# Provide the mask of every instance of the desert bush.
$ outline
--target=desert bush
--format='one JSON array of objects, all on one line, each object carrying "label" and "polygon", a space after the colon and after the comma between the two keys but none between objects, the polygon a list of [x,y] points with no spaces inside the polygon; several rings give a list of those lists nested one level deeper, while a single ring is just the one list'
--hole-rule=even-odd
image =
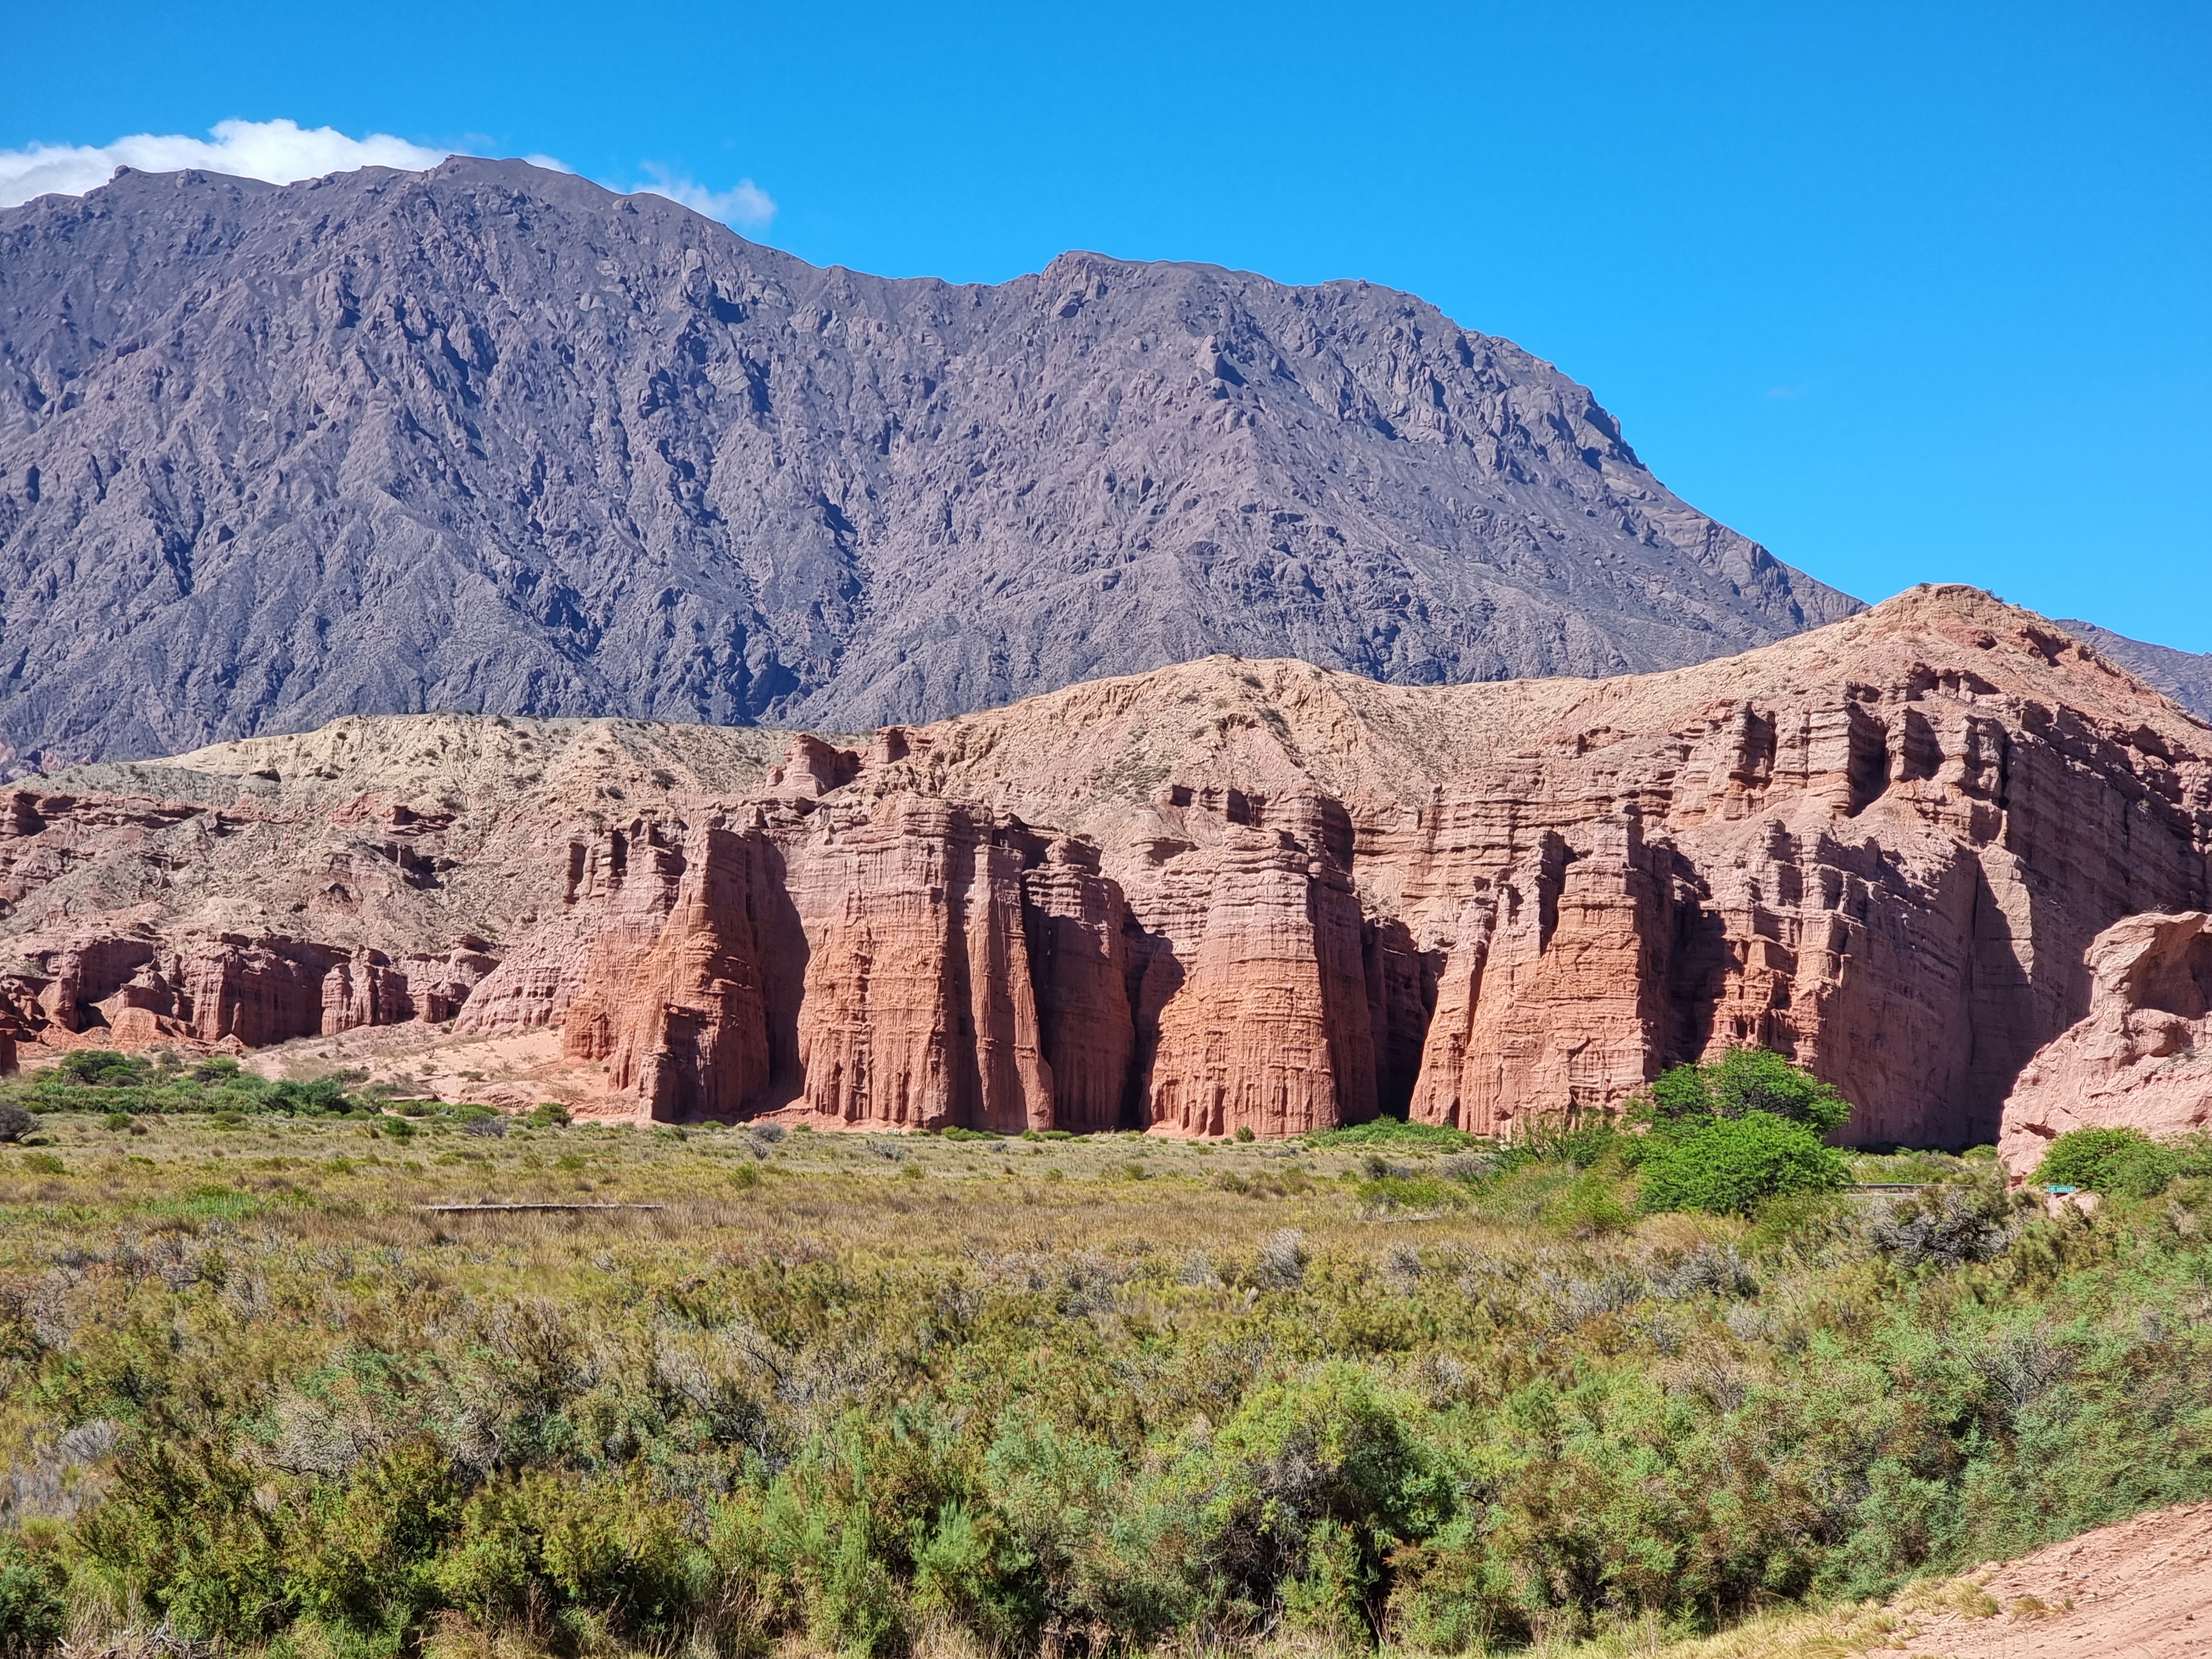
[{"label": "desert bush", "polygon": [[[550,1655],[986,1652],[1108,1655],[1260,1645],[1477,1653],[1651,1625],[1688,1631],[1779,1600],[1873,1595],[2152,1504],[2212,1497],[2212,1325],[2202,1315],[2209,1256],[2196,1185],[2082,1220],[2014,1207],[1986,1160],[1932,1163],[1933,1188],[1887,1206],[1813,1194],[1765,1200],[1758,1218],[1632,1212],[1618,1139],[1452,1177],[1420,1146],[1307,1147],[1229,1201],[1180,1148],[1151,1148],[1143,1184],[1104,1182],[1127,1143],[1028,1143],[1012,1182],[927,1136],[885,1164],[858,1138],[792,1134],[768,1170],[708,1136],[665,1142],[622,1128],[503,1139],[386,1142],[343,1121],[260,1117],[225,1141],[155,1120],[144,1160],[55,1124],[71,1176],[59,1194],[16,1152],[0,1173],[0,1395],[11,1415],[9,1491],[41,1516],[0,1549],[0,1650],[152,1628],[249,1652],[360,1659],[459,1650]],[[408,1205],[482,1192],[560,1197],[584,1173],[610,1196],[665,1204],[637,1217],[422,1218]],[[1460,1201],[1427,1221],[1367,1206],[1367,1182],[1434,1182]],[[1707,1134],[1812,1131],[1755,1111],[1663,1138],[1676,1151]]]},{"label": "desert bush", "polygon": [[2175,1178],[2212,1176],[2212,1137],[2201,1133],[2166,1141],[2155,1140],[2136,1128],[2097,1127],[2070,1131],[2054,1140],[2032,1177],[2037,1186],[2067,1185],[2112,1195],[2142,1199],[2156,1198]]},{"label": "desert bush", "polygon": [[1949,1179],[1933,1182],[1894,1206],[1869,1231],[1875,1248],[1905,1268],[1932,1267],[1948,1269],[1992,1259],[2008,1249],[2024,1228],[2019,1206],[2006,1189],[2002,1170],[1985,1178]]},{"label": "desert bush", "polygon": [[1844,1126],[1851,1108],[1832,1086],[1820,1082],[1778,1054],[1764,1049],[1740,1046],[1729,1050],[1717,1061],[1674,1066],[1656,1080],[1632,1110],[1632,1117],[1656,1129],[1693,1128],[1711,1121],[1740,1120],[1756,1112],[1783,1120],[1823,1136]]},{"label": "desert bush", "polygon": [[711,1581],[711,1562],[678,1509],[654,1491],[641,1470],[595,1483],[533,1470],[485,1487],[463,1505],[453,1543],[432,1571],[437,1589],[485,1624],[529,1623],[549,1615],[556,1630],[574,1633],[593,1614],[619,1634],[651,1640],[678,1631],[702,1603]]},{"label": "desert bush", "polygon": [[16,1657],[43,1654],[56,1650],[68,1626],[67,1567],[57,1550],[34,1548],[20,1532],[0,1541],[0,1652]]},{"label": "desert bush", "polygon": [[1305,1136],[1307,1145],[1318,1148],[1337,1147],[1422,1148],[1457,1151],[1479,1144],[1477,1138],[1459,1130],[1396,1118],[1382,1117],[1361,1124],[1316,1133]]},{"label": "desert bush", "polygon": [[1738,1117],[1711,1120],[1688,1133],[1669,1138],[1643,1161],[1639,1200],[1649,1212],[1692,1211],[1747,1216],[1774,1196],[1838,1189],[1846,1183],[1847,1169],[1842,1155],[1822,1145],[1811,1128],[1759,1109]]},{"label": "desert bush", "polygon": [[38,1118],[17,1101],[0,1101],[0,1143],[20,1143],[36,1131],[39,1126]]}]

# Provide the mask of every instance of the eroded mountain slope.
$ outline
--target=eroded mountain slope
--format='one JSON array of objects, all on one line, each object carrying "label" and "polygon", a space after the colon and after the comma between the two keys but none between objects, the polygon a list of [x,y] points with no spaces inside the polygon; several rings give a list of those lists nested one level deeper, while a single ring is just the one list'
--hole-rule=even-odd
[{"label": "eroded mountain slope", "polygon": [[1644,466],[1588,391],[1510,343],[1465,330],[1419,299],[1354,281],[1297,289],[1215,267],[1073,254],[997,288],[811,268],[655,196],[626,198],[523,164],[458,158],[423,175],[375,168],[285,187],[196,173],[126,175],[82,198],[47,198],[0,214],[0,739],[57,761],[150,755],[349,714],[439,710],[858,727],[939,716],[1222,650],[1297,657],[1403,684],[1662,668],[1770,641],[1855,607],[1676,498]]}]

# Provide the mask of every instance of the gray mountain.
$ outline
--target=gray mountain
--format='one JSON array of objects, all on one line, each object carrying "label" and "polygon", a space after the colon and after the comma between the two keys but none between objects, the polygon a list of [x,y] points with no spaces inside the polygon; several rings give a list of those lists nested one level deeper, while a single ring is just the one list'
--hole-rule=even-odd
[{"label": "gray mountain", "polygon": [[2212,724],[2212,653],[2200,654],[2128,638],[2094,623],[2069,619],[2059,623],[2083,641],[2201,719]]},{"label": "gray mountain", "polygon": [[102,190],[0,211],[0,737],[30,759],[147,756],[365,711],[586,714],[851,729],[935,717],[1219,651],[1288,656],[1403,684],[1652,670],[1736,653],[1858,608],[1677,499],[1646,470],[1588,391],[1511,343],[1463,329],[1419,299],[1357,281],[1296,289],[1221,268],[1070,254],[1003,286],[961,286],[813,268],[653,196],[628,198],[520,163],[458,159],[422,175],[374,168],[286,187],[197,173],[121,175]]}]

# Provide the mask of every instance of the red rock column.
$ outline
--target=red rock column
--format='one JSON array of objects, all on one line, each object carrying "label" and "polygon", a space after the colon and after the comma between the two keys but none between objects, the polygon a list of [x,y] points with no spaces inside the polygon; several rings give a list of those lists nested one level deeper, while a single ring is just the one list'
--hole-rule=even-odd
[{"label": "red rock column", "polygon": [[608,1082],[619,1091],[634,1088],[653,1119],[735,1118],[754,1108],[771,1081],[770,1048],[760,957],[752,920],[752,902],[763,848],[759,835],[711,828],[693,836],[686,848],[686,868],[659,939],[636,967],[629,986],[600,992],[600,1006],[614,1005]]},{"label": "red rock column", "polygon": [[1303,844],[1285,822],[1322,839],[1309,803],[1287,803],[1267,815],[1266,829],[1226,825],[1201,936],[1182,984],[1159,1012],[1158,1043],[1151,1067],[1149,1121],[1190,1134],[1221,1135],[1245,1127],[1263,1136],[1289,1136],[1371,1118],[1376,1113],[1375,1058],[1356,896],[1328,847]]},{"label": "red rock column", "polygon": [[1042,1052],[1024,921],[1021,850],[994,841],[970,810],[911,798],[880,808],[875,819],[833,823],[804,849],[794,849],[793,886],[811,946],[797,1027],[805,1099],[812,1110],[849,1123],[924,1128],[963,1125],[1011,1130],[1052,1121],[1052,1079]]},{"label": "red rock column", "polygon": [[1051,1122],[1038,1125],[1087,1133],[1119,1127],[1133,1056],[1134,1030],[1127,982],[1126,905],[1118,885],[1097,873],[1097,851],[1064,839],[1052,843],[1043,864],[1026,872],[1024,881],[1042,1051],[1052,1077]]},{"label": "red rock column", "polygon": [[1656,872],[1634,817],[1595,827],[1590,850],[1577,857],[1554,835],[1497,889],[1493,905],[1472,902],[1462,920],[1463,940],[1448,961],[1413,1108],[1419,1118],[1484,1134],[1506,1134],[1530,1118],[1613,1106],[1658,1073],[1667,1038],[1668,950],[1672,934],[1671,890]]},{"label": "red rock column", "polygon": [[659,826],[645,822],[612,837],[608,853],[596,851],[589,869],[596,892],[606,894],[604,912],[591,941],[584,978],[562,1016],[563,1055],[586,1060],[606,1059],[613,1051],[623,1016],[643,980],[646,961],[659,944],[686,867],[681,851],[671,846]]}]

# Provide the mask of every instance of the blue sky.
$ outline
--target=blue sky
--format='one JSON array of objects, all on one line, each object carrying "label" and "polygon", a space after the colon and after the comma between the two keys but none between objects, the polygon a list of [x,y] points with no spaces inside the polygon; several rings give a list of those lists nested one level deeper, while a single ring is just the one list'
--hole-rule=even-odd
[{"label": "blue sky", "polygon": [[684,180],[744,218],[745,179],[776,206],[750,233],[810,259],[890,274],[1002,280],[1070,247],[1243,266],[1291,282],[1358,276],[1421,293],[1468,326],[1510,337],[1593,387],[1654,470],[1682,495],[1822,578],[1871,599],[1920,580],[1972,580],[2019,602],[2192,650],[2212,650],[2212,8],[2200,3],[1385,4],[861,5],[489,5],[325,12],[287,5],[103,7],[96,27],[52,7],[16,10],[0,109],[0,149],[207,131],[223,119],[278,119],[491,154],[546,154],[609,184]]}]

